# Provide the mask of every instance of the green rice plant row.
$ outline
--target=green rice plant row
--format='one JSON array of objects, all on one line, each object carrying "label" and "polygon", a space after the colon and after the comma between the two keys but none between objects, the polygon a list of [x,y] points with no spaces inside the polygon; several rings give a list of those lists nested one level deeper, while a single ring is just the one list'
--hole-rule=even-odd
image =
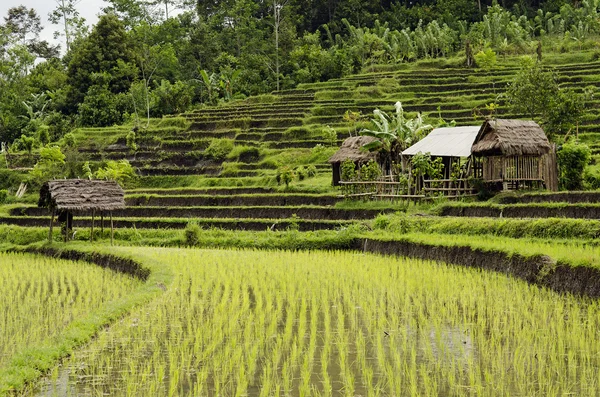
[{"label": "green rice plant row", "polygon": [[600,352],[597,335],[600,322],[598,303],[559,295],[504,276],[420,261],[350,253],[183,250],[118,248],[114,252],[155,258],[176,275],[164,294],[100,334],[96,340],[51,373],[42,393],[49,394],[62,390],[63,395],[257,395],[396,395],[504,396],[509,395],[597,395],[600,391],[597,380]]}]

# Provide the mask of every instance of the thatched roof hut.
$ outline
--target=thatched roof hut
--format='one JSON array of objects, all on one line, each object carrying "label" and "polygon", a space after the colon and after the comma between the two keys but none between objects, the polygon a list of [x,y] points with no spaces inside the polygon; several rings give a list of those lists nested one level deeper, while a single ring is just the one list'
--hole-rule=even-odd
[{"label": "thatched roof hut", "polygon": [[348,138],[343,142],[340,148],[333,156],[329,158],[328,162],[332,164],[335,163],[340,163],[348,159],[358,163],[368,162],[370,160],[375,160],[377,157],[377,153],[367,151],[362,149],[363,146],[376,140],[376,138],[367,136],[357,136]]},{"label": "thatched roof hut", "polygon": [[495,184],[503,190],[516,190],[522,188],[544,188],[555,191],[558,187],[558,179],[555,149],[549,141],[541,127],[533,121],[497,119],[486,121],[481,128],[472,148],[472,152],[476,159],[475,177],[491,184]]},{"label": "thatched roof hut", "polygon": [[482,156],[492,156],[496,155],[509,156],[522,156],[526,155],[535,156],[540,156],[550,152],[551,146],[542,128],[534,121],[511,120],[505,119],[486,120],[481,128],[472,148],[472,154]]},{"label": "thatched roof hut", "polygon": [[102,228],[104,228],[104,213],[108,212],[110,216],[111,238],[112,244],[114,229],[112,215],[112,211],[125,208],[124,191],[117,182],[113,181],[68,179],[70,180],[54,180],[46,182],[41,188],[38,206],[48,208],[52,215],[50,223],[49,239],[51,243],[55,215],[58,215],[58,221],[63,225],[62,230],[65,242],[69,241],[69,235],[73,225],[73,212],[91,212],[92,216],[90,238],[93,242],[94,234],[94,215],[100,211]]},{"label": "thatched roof hut", "polygon": [[349,159],[355,163],[357,167],[372,160],[377,161],[377,152],[372,152],[362,149],[363,146],[376,140],[376,138],[367,136],[357,136],[348,138],[343,142],[341,147],[334,155],[329,158],[328,162],[332,164],[333,178],[333,185],[338,186],[341,179],[341,163]]},{"label": "thatched roof hut", "polygon": [[56,210],[81,211],[111,211],[125,208],[124,192],[117,182],[113,181],[68,179],[70,180],[54,180],[46,182],[41,188],[38,206]]}]

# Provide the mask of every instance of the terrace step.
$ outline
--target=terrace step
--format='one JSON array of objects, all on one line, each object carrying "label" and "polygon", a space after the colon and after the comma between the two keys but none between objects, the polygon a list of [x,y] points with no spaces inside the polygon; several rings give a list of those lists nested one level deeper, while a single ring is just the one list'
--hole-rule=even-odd
[{"label": "terrace step", "polygon": [[[216,228],[226,230],[253,231],[262,231],[269,230],[278,231],[287,230],[292,227],[297,228],[300,232],[323,230],[333,230],[352,225],[356,222],[339,220],[333,221],[287,219],[222,219],[198,218],[193,221],[203,228]],[[185,218],[179,219],[165,219],[155,220],[144,218],[120,218],[114,217],[113,222],[116,229],[132,228],[141,229],[185,229],[189,223],[189,219]],[[25,227],[47,227],[49,223],[49,216],[39,216],[35,217],[0,217],[0,224],[13,225]],[[92,223],[90,217],[74,217],[74,228],[90,228]],[[100,221],[96,217],[95,224],[96,231],[100,231]]]},{"label": "terrace step", "polygon": [[126,197],[126,203],[127,207],[136,206],[186,207],[225,206],[295,206],[306,205],[329,206],[335,205],[339,200],[336,195],[285,194],[276,194],[225,195],[191,195],[179,196],[175,195],[169,196],[165,195],[157,196],[130,196]]},{"label": "terrace step", "polygon": [[165,195],[170,196],[175,195],[179,196],[192,195],[190,196],[199,195],[219,195],[242,194],[260,194],[275,193],[275,189],[271,188],[253,187],[248,188],[244,187],[240,187],[226,188],[219,187],[215,188],[206,188],[198,189],[194,188],[176,189],[142,189],[126,190],[126,197],[132,195]]},{"label": "terrace step", "polygon": [[496,201],[501,204],[512,204],[545,203],[567,203],[571,204],[584,203],[600,203],[600,192],[596,191],[570,191],[566,192],[531,193],[529,193],[502,195],[496,197]]},{"label": "terrace step", "polygon": [[[257,206],[255,207],[131,207],[121,210],[112,211],[114,216],[128,218],[134,217],[155,218],[237,218],[284,219],[296,217],[305,220],[349,220],[372,219],[382,212],[389,212],[394,210],[339,209],[328,207],[304,207],[300,206],[274,207]],[[47,210],[43,208],[31,207],[18,207],[10,210],[11,216],[47,216]],[[84,216],[91,216],[91,213],[83,213]]]},{"label": "terrace step", "polygon": [[218,176],[221,171],[221,167],[184,167],[172,166],[174,167],[160,166],[162,167],[148,168],[139,168],[137,171],[139,175],[144,176],[158,176],[181,175],[201,175]]},{"label": "terrace step", "polygon": [[454,206],[448,205],[441,208],[440,212],[440,216],[470,217],[492,217],[515,218],[561,218],[584,219],[600,219],[600,205],[593,203],[589,204],[583,203],[576,204],[546,203],[533,203],[529,204],[499,205],[466,205]]}]

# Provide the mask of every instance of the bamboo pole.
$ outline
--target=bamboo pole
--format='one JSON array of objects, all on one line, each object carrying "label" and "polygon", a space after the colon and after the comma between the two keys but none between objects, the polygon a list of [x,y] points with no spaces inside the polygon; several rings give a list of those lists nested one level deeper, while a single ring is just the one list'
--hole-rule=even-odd
[{"label": "bamboo pole", "polygon": [[91,229],[90,238],[90,242],[93,242],[94,236],[94,226],[95,214],[95,210],[92,210],[92,218]]},{"label": "bamboo pole", "polygon": [[111,235],[111,247],[114,243],[114,227],[113,223],[112,210],[110,213],[110,217]]},{"label": "bamboo pole", "polygon": [[49,239],[49,243],[52,243],[53,227],[54,220],[55,214],[55,208],[53,208],[50,222],[49,234],[48,239]]},{"label": "bamboo pole", "polygon": [[68,211],[65,211],[65,217],[66,215],[65,224],[64,241],[65,244],[68,240],[69,226],[69,216]]}]

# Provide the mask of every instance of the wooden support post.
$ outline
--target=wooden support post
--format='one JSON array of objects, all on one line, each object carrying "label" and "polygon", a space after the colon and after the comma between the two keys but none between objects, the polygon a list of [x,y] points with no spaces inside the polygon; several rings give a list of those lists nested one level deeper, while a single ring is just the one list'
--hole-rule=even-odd
[{"label": "wooden support post", "polygon": [[114,227],[113,223],[112,210],[110,213],[110,217],[111,235],[111,247],[114,243]]},{"label": "wooden support post", "polygon": [[95,210],[92,210],[92,218],[91,229],[90,238],[90,242],[93,242],[94,236],[94,226],[95,214]]},{"label": "wooden support post", "polygon": [[104,233],[104,211],[101,211],[101,232]]},{"label": "wooden support post", "polygon": [[55,214],[55,210],[53,207],[52,212],[50,224],[49,233],[48,240],[49,238],[49,243],[52,243],[53,231],[53,226]]},{"label": "wooden support post", "polygon": [[65,211],[65,216],[66,216],[65,220],[65,224],[64,237],[64,242],[65,244],[68,240],[69,226],[69,221],[68,211]]}]

